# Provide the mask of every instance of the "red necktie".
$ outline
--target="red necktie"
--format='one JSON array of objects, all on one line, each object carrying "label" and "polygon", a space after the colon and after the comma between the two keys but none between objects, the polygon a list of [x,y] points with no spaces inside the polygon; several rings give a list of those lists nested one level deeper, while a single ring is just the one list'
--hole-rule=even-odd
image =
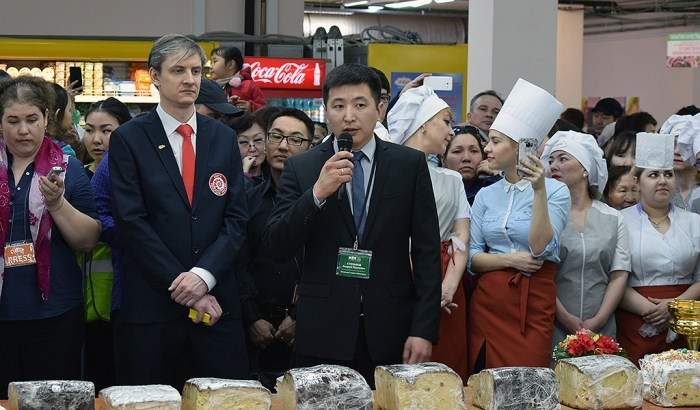
[{"label": "red necktie", "polygon": [[182,175],[183,181],[190,204],[193,202],[194,179],[195,173],[195,156],[191,138],[193,131],[192,127],[188,124],[181,124],[176,130],[183,138],[181,153],[182,153]]}]

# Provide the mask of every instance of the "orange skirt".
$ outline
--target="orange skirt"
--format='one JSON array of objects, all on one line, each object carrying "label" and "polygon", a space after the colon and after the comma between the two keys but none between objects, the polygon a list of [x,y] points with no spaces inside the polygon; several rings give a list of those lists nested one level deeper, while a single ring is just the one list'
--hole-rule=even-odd
[{"label": "orange skirt", "polygon": [[[467,309],[464,289],[460,282],[453,297],[453,303],[457,304],[458,308],[447,314],[443,309],[440,320],[438,344],[433,347],[431,360],[437,362],[447,365],[460,375],[464,384],[466,385],[467,379],[467,334],[466,329],[467,313]],[[451,245],[451,241],[446,241],[441,243],[442,277],[444,280],[448,264],[453,263],[451,256],[447,251]]]},{"label": "orange skirt", "polygon": [[485,347],[486,368],[491,368],[511,366],[550,367],[551,347],[556,307],[556,288],[554,278],[557,266],[552,262],[544,262],[540,270],[528,277],[513,269],[507,269],[489,272],[480,276],[471,300],[467,327],[469,359],[469,374],[473,374],[476,361],[481,349]]},{"label": "orange skirt", "polygon": [[[681,335],[671,344],[666,343],[667,331],[660,332],[660,334],[650,337],[642,337],[637,330],[645,323],[641,316],[623,309],[618,308],[615,313],[617,329],[617,340],[621,347],[627,351],[629,358],[635,365],[639,366],[638,360],[646,354],[655,353],[659,353],[671,349],[676,349],[686,347],[686,343],[685,338]],[[685,285],[645,286],[633,287],[642,296],[663,299],[675,298],[681,294],[691,286],[687,284]]]}]

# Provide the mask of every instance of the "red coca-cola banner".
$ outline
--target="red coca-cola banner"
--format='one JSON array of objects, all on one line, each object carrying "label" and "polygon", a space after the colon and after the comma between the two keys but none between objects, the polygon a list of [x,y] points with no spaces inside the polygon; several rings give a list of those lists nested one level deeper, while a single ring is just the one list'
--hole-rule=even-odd
[{"label": "red coca-cola banner", "polygon": [[324,77],[325,77],[325,60],[321,59],[296,59],[265,57],[253,57],[245,56],[245,62],[251,66],[252,77],[259,87],[263,89],[285,89],[308,90],[321,90]]}]

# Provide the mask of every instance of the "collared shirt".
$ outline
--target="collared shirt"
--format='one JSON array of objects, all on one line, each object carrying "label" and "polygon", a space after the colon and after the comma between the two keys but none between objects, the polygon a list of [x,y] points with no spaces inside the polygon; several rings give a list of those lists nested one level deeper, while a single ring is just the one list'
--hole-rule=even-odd
[{"label": "collared shirt", "polygon": [[[174,154],[180,172],[182,172],[182,147],[183,137],[176,130],[179,126],[183,124],[167,113],[162,108],[159,103],[156,109],[164,128],[167,137]],[[191,139],[195,155],[196,155],[197,122],[196,119],[196,110],[186,123],[192,127],[193,131]]]},{"label": "collared shirt", "polygon": [[[172,116],[165,112],[159,104],[156,108],[157,113],[163,125],[167,137],[171,147],[180,172],[182,173],[182,147],[183,137],[176,130],[182,124]],[[208,270],[198,267],[192,267],[189,271],[196,274],[205,282],[208,288],[210,292],[217,282],[215,277]],[[194,152],[196,156],[197,123],[195,110],[192,115],[186,123],[192,127],[193,131],[191,138]]]},{"label": "collared shirt", "polygon": [[692,210],[691,207],[696,200],[700,198],[700,182],[697,182],[684,200],[681,195],[677,185],[673,196],[672,203],[678,208],[690,211]]},{"label": "collared shirt", "polygon": [[628,279],[628,287],[644,286],[690,284],[700,281],[700,215],[685,211],[672,205],[668,215],[670,227],[664,235],[654,228],[649,220],[640,203],[636,205],[626,208],[620,211],[624,217],[629,230],[630,249],[632,257],[632,271]]},{"label": "collared shirt", "polygon": [[471,269],[473,254],[487,251],[493,254],[515,253],[521,251],[529,251],[532,255],[546,261],[559,262],[559,238],[566,224],[571,205],[569,190],[565,184],[549,178],[545,179],[549,217],[554,233],[552,239],[541,254],[534,254],[530,248],[528,240],[528,236],[532,215],[532,209],[534,193],[529,181],[522,180],[515,184],[510,184],[504,179],[480,190],[476,196],[472,210],[472,215],[470,228],[469,255],[468,267]]},{"label": "collared shirt", "polygon": [[[361,162],[364,174],[364,186],[366,190],[370,182],[370,177],[372,165],[375,159],[376,143],[376,139],[372,138],[358,151],[363,151],[364,156]],[[352,183],[350,182],[345,184],[346,190],[347,191],[351,209],[354,215],[352,196],[353,198]],[[366,212],[368,212],[370,200],[371,200],[371,189],[370,189],[366,199],[367,207]],[[333,138],[333,143],[334,151],[338,153],[337,139]]]}]

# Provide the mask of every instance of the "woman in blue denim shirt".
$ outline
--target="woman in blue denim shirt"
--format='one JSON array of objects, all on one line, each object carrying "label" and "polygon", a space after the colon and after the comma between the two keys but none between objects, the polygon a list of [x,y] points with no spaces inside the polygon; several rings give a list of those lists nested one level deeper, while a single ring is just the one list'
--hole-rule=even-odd
[{"label": "woman in blue denim shirt", "polygon": [[565,225],[570,209],[570,194],[565,184],[544,177],[545,169],[536,156],[528,155],[529,160],[518,159],[518,141],[525,138],[538,144],[551,128],[563,107],[557,100],[544,90],[520,79],[512,91],[490,130],[490,142],[485,148],[490,169],[501,170],[505,178],[479,191],[473,205],[468,269],[473,273],[481,275],[471,300],[468,327],[469,373],[475,373],[485,368],[512,366],[548,367],[550,362],[550,347],[553,331],[556,294],[554,278],[559,251],[559,237]]}]

